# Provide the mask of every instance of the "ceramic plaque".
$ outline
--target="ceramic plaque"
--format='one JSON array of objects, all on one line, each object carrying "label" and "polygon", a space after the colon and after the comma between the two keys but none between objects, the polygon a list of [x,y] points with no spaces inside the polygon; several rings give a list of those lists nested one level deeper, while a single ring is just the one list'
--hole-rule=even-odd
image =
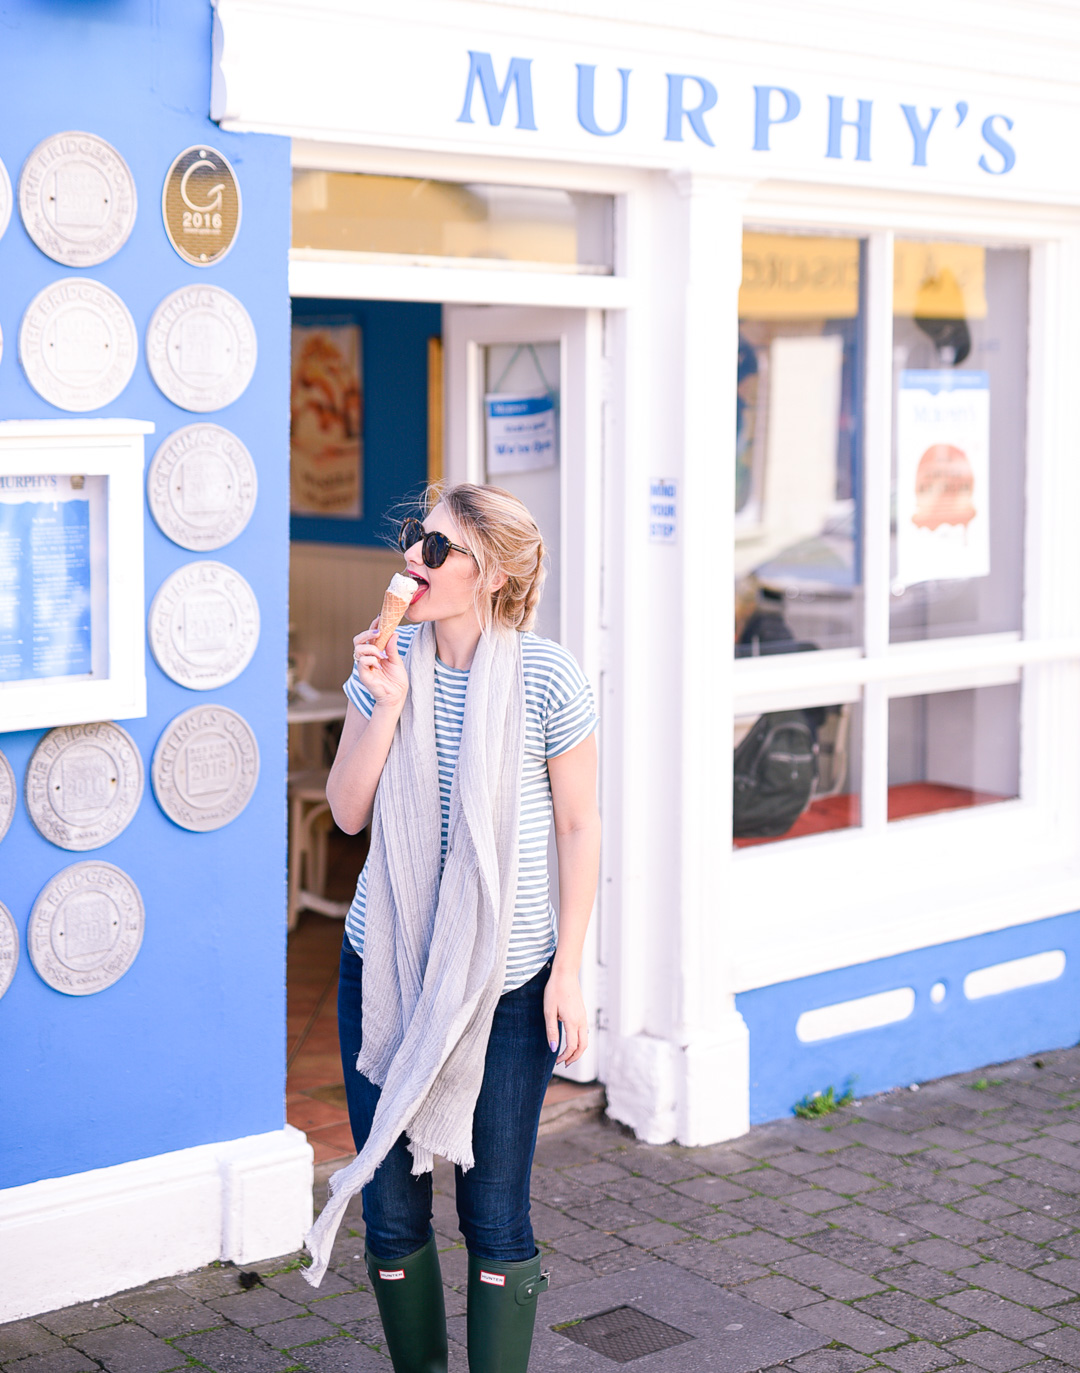
[{"label": "ceramic plaque", "polygon": [[251,456],[242,442],[227,429],[212,423],[194,423],[173,433],[159,446],[148,472],[148,498],[151,511],[162,532],[181,547],[195,551],[210,551],[226,545],[244,529],[251,515],[257,495],[257,475]]},{"label": "ceramic plaque", "polygon": [[174,572],[161,586],[152,602],[149,619],[149,639],[154,658],[165,673],[180,684],[196,690],[213,690],[235,679],[249,663],[257,645],[259,633],[259,608],[253,591],[244,578],[230,566],[212,561],[192,562]]},{"label": "ceramic plaque", "polygon": [[15,812],[17,797],[17,791],[14,773],[4,754],[0,751],[0,841],[2,841],[8,830]]},{"label": "ceramic plaque", "polygon": [[19,944],[18,931],[13,918],[7,908],[0,902],[0,999],[4,995],[11,983],[17,967],[19,956]]},{"label": "ceramic plaque", "polygon": [[118,981],[131,966],[139,950],[144,932],[145,914],[142,898],[132,878],[112,864],[95,859],[74,864],[61,871],[45,886],[34,905],[27,930],[27,947],[36,971],[49,986],[68,995],[89,995],[104,990]]},{"label": "ceramic plaque", "polygon": [[146,341],[147,361],[154,380],[166,397],[185,410],[202,413],[223,408],[239,398],[252,378],[256,361],[256,339],[254,326],[244,306],[228,292],[213,286],[192,286],[179,289],[165,298],[154,312],[148,328]]},{"label": "ceramic plaque", "polygon": [[18,189],[20,212],[29,236],[47,256],[68,267],[90,267],[111,258],[127,240],[136,217],[137,201],[134,179],[124,159],[108,142],[90,133],[65,132],[46,139],[35,148],[23,166]]},{"label": "ceramic plaque", "polygon": [[144,782],[143,763],[137,747],[125,730],[109,722],[59,727],[48,732],[40,741],[31,758],[26,774],[25,802],[32,821],[43,836],[61,848],[76,851],[91,850],[111,841],[129,825],[142,797]]},{"label": "ceramic plaque", "polygon": [[166,815],[183,828],[198,832],[213,831],[229,823],[245,808],[253,793],[259,774],[259,753],[253,730],[241,716],[219,705],[195,707],[176,717],[164,731],[154,752],[151,773],[155,796]]},{"label": "ceramic plaque", "polygon": [[117,398],[131,379],[137,358],[137,339],[134,322],[123,300],[102,284],[88,277],[65,278],[45,288],[31,302],[23,318],[19,335],[19,357],[29,382],[37,393],[59,409],[75,412],[95,410]]},{"label": "ceramic plaque", "polygon": [[185,150],[174,160],[166,176],[162,197],[162,214],[167,236],[173,247],[184,260],[194,266],[210,266],[219,261],[230,251],[240,228],[241,202],[239,186],[234,170],[223,154],[210,147],[196,145]]}]

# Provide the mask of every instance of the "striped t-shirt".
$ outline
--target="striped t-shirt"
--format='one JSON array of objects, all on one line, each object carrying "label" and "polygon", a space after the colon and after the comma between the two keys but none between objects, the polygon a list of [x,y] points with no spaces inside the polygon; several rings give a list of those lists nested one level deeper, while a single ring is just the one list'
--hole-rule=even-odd
[{"label": "striped t-shirt", "polygon": [[[521,635],[526,717],[521,799],[518,884],[503,992],[512,990],[532,978],[552,955],[556,942],[556,919],[548,896],[548,840],[553,812],[547,760],[570,750],[593,733],[598,723],[591,687],[574,657],[559,644],[528,632]],[[447,667],[436,656],[434,686],[435,731],[442,818],[441,857],[446,860],[451,789],[459,752],[469,671]],[[356,893],[346,920],[346,932],[355,951],[363,956],[366,868],[360,872]],[[356,669],[344,686],[347,698],[369,720],[375,700],[360,683]],[[411,625],[398,629],[398,651],[404,656],[417,626]]]}]

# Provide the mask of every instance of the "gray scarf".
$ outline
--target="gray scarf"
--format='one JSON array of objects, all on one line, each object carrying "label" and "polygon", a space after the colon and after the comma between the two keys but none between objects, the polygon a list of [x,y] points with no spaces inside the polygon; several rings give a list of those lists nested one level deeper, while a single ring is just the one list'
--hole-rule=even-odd
[{"label": "gray scarf", "polygon": [[476,650],[467,687],[460,752],[451,793],[447,856],[440,877],[441,811],[434,719],[435,632],[427,623],[414,634],[405,662],[411,685],[376,795],[367,870],[363,989],[363,1044],[356,1067],[382,1089],[368,1140],[353,1162],[330,1178],[330,1199],[304,1241],[314,1260],[303,1276],[317,1287],[329,1261],[336,1232],[351,1196],[365,1186],[404,1130],[408,1135],[415,1176],[432,1169],[435,1153],[467,1169],[473,1165],[472,1123],[494,1011],[502,989],[517,887],[520,797],[525,731],[524,682],[519,634],[484,633]]}]

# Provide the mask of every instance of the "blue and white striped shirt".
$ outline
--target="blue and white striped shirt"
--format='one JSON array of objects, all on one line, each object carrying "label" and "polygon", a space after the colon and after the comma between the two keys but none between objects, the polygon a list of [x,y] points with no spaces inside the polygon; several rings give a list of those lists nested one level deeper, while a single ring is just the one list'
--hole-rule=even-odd
[{"label": "blue and white striped shirt", "polygon": [[[548,840],[553,813],[547,760],[572,749],[595,731],[598,721],[591,687],[574,657],[559,644],[528,632],[521,635],[526,717],[525,748],[522,778],[518,885],[503,992],[511,991],[534,976],[555,951],[557,921],[549,899]],[[459,752],[469,671],[447,667],[436,657],[434,688],[435,730],[442,818],[442,860],[446,856],[451,788]],[[346,920],[346,931],[353,948],[363,956],[366,869],[360,872],[356,893]],[[348,700],[369,719],[375,703],[355,672],[343,686]],[[398,648],[403,658],[417,626],[411,624],[398,629]]]}]

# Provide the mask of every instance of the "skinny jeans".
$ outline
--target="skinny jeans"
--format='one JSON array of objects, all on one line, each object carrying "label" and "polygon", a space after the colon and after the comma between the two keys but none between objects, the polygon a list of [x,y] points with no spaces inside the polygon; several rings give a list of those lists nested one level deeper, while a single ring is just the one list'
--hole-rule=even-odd
[{"label": "skinny jeans", "polygon": [[[474,1166],[466,1172],[456,1167],[456,1195],[459,1226],[469,1252],[481,1258],[503,1263],[531,1259],[536,1252],[530,1217],[530,1177],[541,1109],[556,1057],[548,1045],[542,1001],[551,967],[550,962],[525,984],[499,997],[487,1047],[483,1079],[473,1118]],[[361,1192],[368,1250],[386,1261],[407,1257],[425,1244],[432,1234],[432,1173],[412,1176],[412,1156],[403,1133]],[[364,1147],[381,1090],[355,1068],[362,1041],[362,961],[346,936],[343,941],[338,998],[339,1037],[351,1128],[357,1151]]]}]

